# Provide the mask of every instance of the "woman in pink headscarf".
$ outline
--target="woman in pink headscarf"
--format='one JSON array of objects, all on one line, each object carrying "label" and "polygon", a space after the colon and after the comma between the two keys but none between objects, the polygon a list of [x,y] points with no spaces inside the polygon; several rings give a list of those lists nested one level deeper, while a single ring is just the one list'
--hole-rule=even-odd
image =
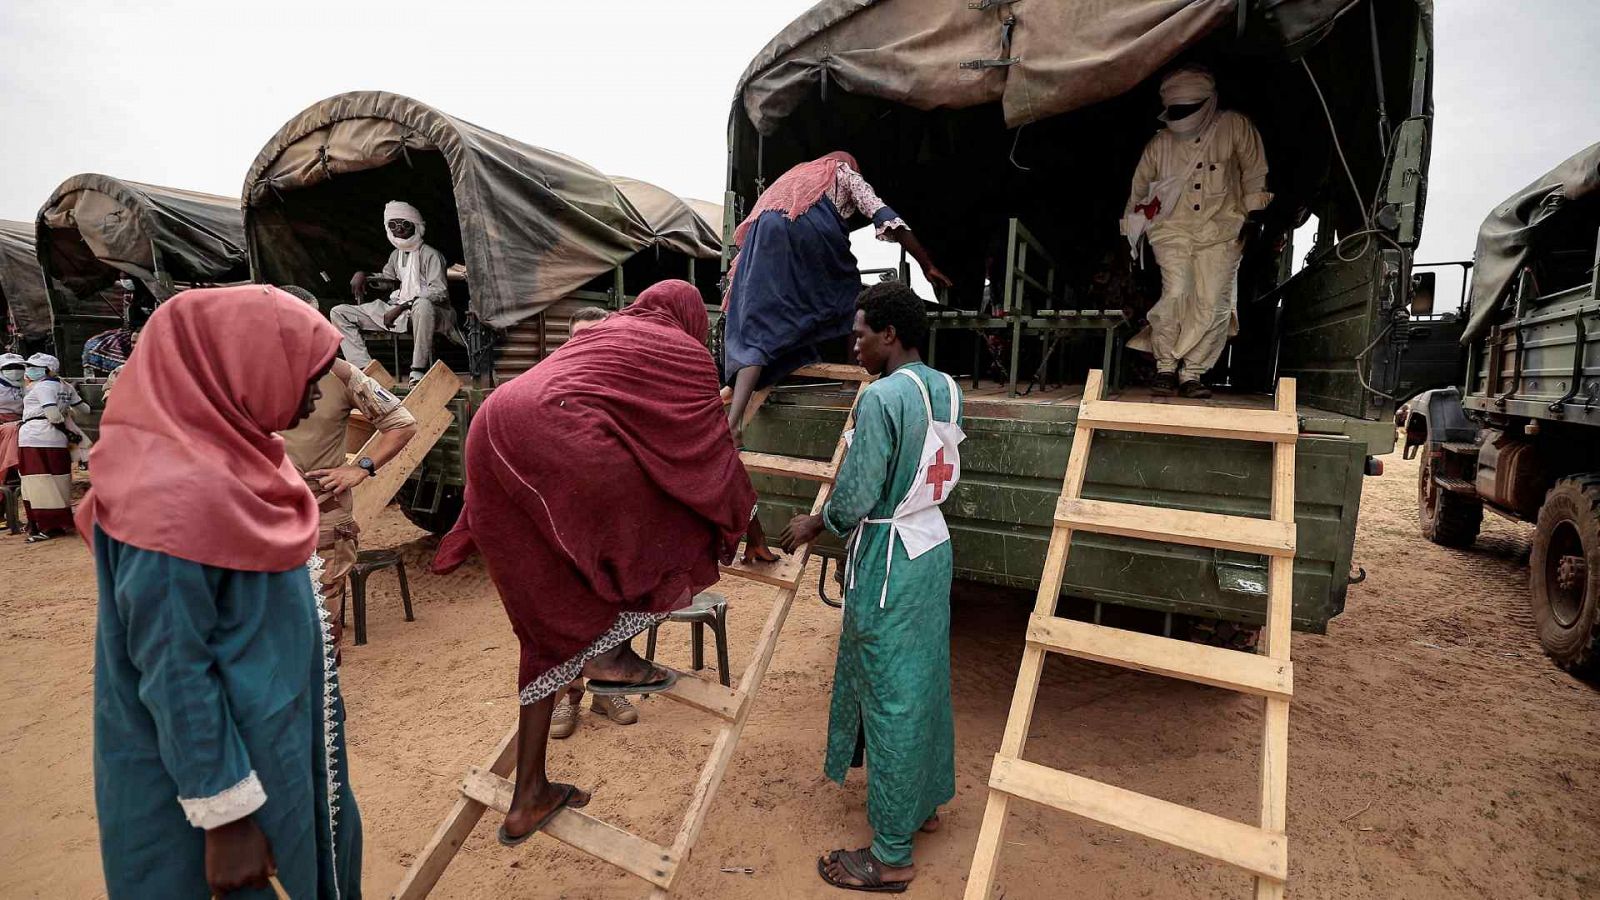
[{"label": "woman in pink headscarf", "polygon": [[880,199],[861,174],[854,156],[841,150],[791,168],[768,187],[733,235],[738,248],[725,301],[723,379],[732,388],[727,420],[738,441],[751,395],[819,357],[815,345],[850,333],[857,296],[862,289],[857,262],[850,249],[849,231],[870,219],[880,240],[900,243],[917,262],[930,283],[947,288],[952,282],[937,268],[906,222]]},{"label": "woman in pink headscarf", "polygon": [[345,759],[342,706],[324,612],[314,596],[318,507],[276,435],[308,414],[340,343],[337,331],[301,301],[272,287],[243,286],[181,292],[153,313],[102,420],[100,438],[91,454],[95,485],[79,506],[77,526],[94,551],[100,590],[95,660],[95,784],[103,866],[109,897],[124,898],[225,896],[249,888],[265,889],[274,876],[295,900],[359,897],[361,830]]}]

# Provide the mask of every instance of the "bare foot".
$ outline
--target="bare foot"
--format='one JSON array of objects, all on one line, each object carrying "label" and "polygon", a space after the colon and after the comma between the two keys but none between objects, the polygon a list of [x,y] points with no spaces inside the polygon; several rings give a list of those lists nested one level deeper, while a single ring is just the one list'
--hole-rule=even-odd
[{"label": "bare foot", "polygon": [[587,662],[583,668],[583,675],[590,679],[626,683],[649,681],[651,673],[660,668],[640,657],[625,643]]},{"label": "bare foot", "polygon": [[[525,802],[515,802],[503,821],[507,836],[513,839],[519,838],[527,834],[547,815],[561,803],[566,787],[548,782],[545,789],[534,798]],[[587,805],[591,798],[591,793],[574,787],[564,805],[569,808],[580,808]]]},{"label": "bare foot", "polygon": [[822,860],[827,877],[840,884],[865,887],[869,882],[850,873],[846,866],[846,859],[849,858],[851,868],[862,871],[870,867],[876,871],[880,884],[911,882],[915,875],[915,866],[895,867],[887,866],[873,857],[869,847],[854,851],[840,850],[831,852]]},{"label": "bare foot", "polygon": [[919,830],[924,833],[935,833],[940,829],[942,822],[939,814],[936,810],[922,825]]},{"label": "bare foot", "polygon": [[743,559],[744,563],[771,563],[776,562],[781,558],[763,543],[759,544],[747,542]]}]

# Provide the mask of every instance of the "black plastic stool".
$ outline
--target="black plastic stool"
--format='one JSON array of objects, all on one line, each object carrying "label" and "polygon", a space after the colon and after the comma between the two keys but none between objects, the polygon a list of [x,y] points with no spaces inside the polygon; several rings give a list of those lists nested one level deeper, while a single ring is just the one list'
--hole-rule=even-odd
[{"label": "black plastic stool", "polygon": [[[687,608],[670,613],[666,621],[691,623],[692,629],[691,661],[693,670],[698,671],[704,669],[704,629],[709,626],[714,633],[717,656],[717,664],[720,683],[726,687],[731,687],[726,629],[727,609],[725,598],[720,594],[704,592],[695,597]],[[645,658],[653,662],[656,648],[658,625],[651,625],[648,631]]]},{"label": "black plastic stool", "polygon": [[[355,620],[355,645],[364,645],[366,641],[366,585],[369,574],[387,568],[396,568],[406,622],[414,621],[412,606],[404,562],[396,550],[369,550],[359,552],[357,559],[348,576],[350,584]],[[341,626],[344,622],[343,611],[341,607]]]},{"label": "black plastic stool", "polygon": [[20,534],[23,530],[20,512],[20,486],[13,484],[0,485],[0,506],[3,510],[6,526],[10,534]]}]

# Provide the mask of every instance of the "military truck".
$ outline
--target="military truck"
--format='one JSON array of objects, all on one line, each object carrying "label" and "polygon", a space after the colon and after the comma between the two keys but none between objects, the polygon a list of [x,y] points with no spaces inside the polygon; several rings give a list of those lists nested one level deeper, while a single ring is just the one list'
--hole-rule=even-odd
[{"label": "military truck", "polygon": [[[1266,405],[1277,376],[1297,378],[1300,401],[1294,625],[1320,632],[1344,607],[1363,478],[1392,448],[1415,245],[1422,225],[1431,120],[1431,5],[1425,2],[1273,2],[1160,4],[939,4],[827,0],[801,16],[758,53],[739,82],[730,119],[727,221],[738,221],[764,187],[791,165],[841,148],[854,153],[868,180],[918,235],[957,288],[932,308],[929,356],[936,366],[964,377],[967,397],[962,482],[946,506],[959,579],[1028,588],[1037,587],[1087,369],[1102,368],[1121,399],[1149,399],[1122,344],[1132,330],[1126,297],[1105,286],[1127,281],[1147,299],[1160,289],[1153,263],[1100,277],[1129,251],[1117,228],[1140,151],[1159,126],[1156,84],[1169,67],[1199,61],[1217,73],[1222,106],[1245,112],[1263,134],[1274,197],[1261,232],[1249,235],[1238,283],[1240,333],[1215,377],[1214,406]],[[1250,627],[1263,621],[1263,559],[1107,536],[1076,534],[1062,593],[1097,616],[1123,606]],[[1097,438],[1084,495],[1102,499],[1242,515],[1267,514],[1271,454],[1263,447],[1169,436],[1122,434]],[[744,434],[753,451],[825,457],[845,411],[847,395],[823,383],[779,389]],[[810,501],[804,485],[757,475],[769,531]],[[1297,273],[1291,233],[1314,216],[1324,239]],[[988,272],[990,302],[979,298]]]},{"label": "military truck", "polygon": [[1428,392],[1415,399],[1405,423],[1405,456],[1421,456],[1418,486],[1419,525],[1424,536],[1442,546],[1468,548],[1478,535],[1485,510],[1534,525],[1529,577],[1529,600],[1541,644],[1556,664],[1574,672],[1600,672],[1600,143],[1577,154],[1502,203],[1486,219],[1479,233],[1471,287],[1471,314],[1462,339],[1469,355],[1460,386]]}]

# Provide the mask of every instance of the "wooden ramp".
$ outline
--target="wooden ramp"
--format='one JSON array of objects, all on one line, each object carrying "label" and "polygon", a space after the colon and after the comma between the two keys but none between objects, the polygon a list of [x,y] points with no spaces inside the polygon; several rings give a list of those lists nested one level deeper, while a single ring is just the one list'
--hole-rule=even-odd
[{"label": "wooden ramp", "polygon": [[[416,419],[416,432],[399,453],[370,478],[355,487],[353,492],[354,514],[357,524],[364,528],[393,498],[452,422],[453,416],[449,406],[461,387],[460,379],[442,362],[435,362],[420,383],[407,394],[401,403]],[[378,436],[374,433],[354,456],[355,460],[369,454]],[[377,374],[388,376],[379,366]]]},{"label": "wooden ramp", "polygon": [[[1289,658],[1295,528],[1293,520],[1297,423],[1294,380],[1280,379],[1274,410],[1240,410],[1102,400],[1102,372],[1089,374],[1007,726],[989,778],[990,791],[964,900],[988,900],[992,895],[1010,799],[1021,798],[1201,854],[1253,874],[1257,899],[1283,898],[1288,870],[1286,827],[1286,762],[1292,670]],[[1249,825],[1029,762],[1022,759],[1045,657],[1049,651],[1261,696],[1265,704],[1260,782],[1260,825]],[[1074,530],[1265,554],[1270,561],[1266,625],[1260,656],[1059,618],[1055,611]],[[1272,443],[1274,452],[1270,520],[1080,499],[1094,433],[1101,430],[1187,435]]]},{"label": "wooden ramp", "polygon": [[[756,641],[752,657],[733,689],[683,672],[673,688],[659,695],[721,720],[711,751],[689,796],[685,818],[670,846],[656,844],[576,809],[563,809],[541,833],[607,862],[649,883],[651,900],[666,898],[673,890],[699,836],[723,776],[729,766],[798,589],[810,552],[810,545],[772,564],[747,565],[739,561],[721,567],[722,574],[776,586],[780,590]],[[395,900],[420,900],[428,895],[487,809],[507,813],[512,798],[517,730],[513,726],[483,766],[469,768],[458,799],[391,896]],[[820,483],[811,513],[820,514],[833,488],[833,481],[846,451],[842,432],[829,462],[745,452],[741,455],[748,471],[791,476]],[[851,427],[855,408],[871,376],[858,367],[827,366],[802,368],[795,375],[852,381],[858,385],[845,428]]]}]

